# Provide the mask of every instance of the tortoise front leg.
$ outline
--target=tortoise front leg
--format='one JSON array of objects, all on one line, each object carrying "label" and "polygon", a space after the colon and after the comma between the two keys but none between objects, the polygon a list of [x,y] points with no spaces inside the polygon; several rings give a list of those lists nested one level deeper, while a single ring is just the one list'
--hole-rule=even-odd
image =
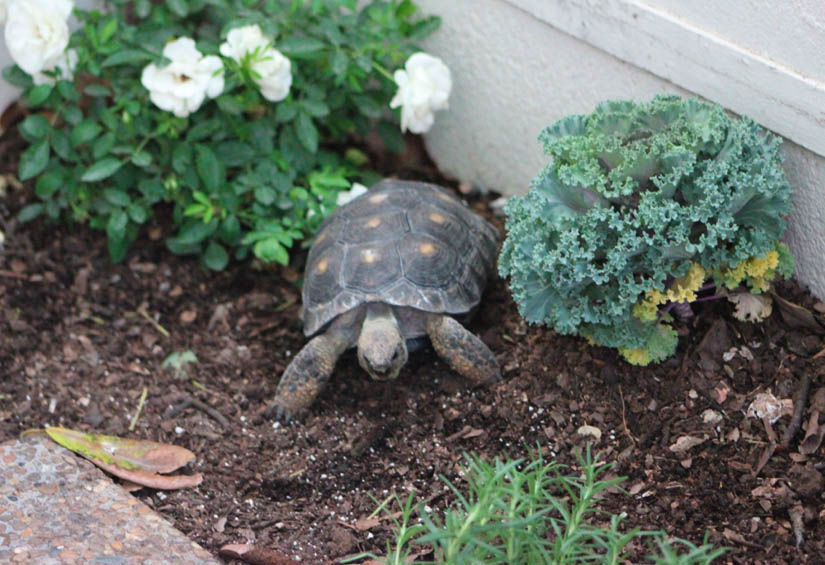
[{"label": "tortoise front leg", "polygon": [[456,372],[478,385],[487,384],[498,381],[501,377],[498,363],[493,353],[482,341],[450,316],[440,315],[433,315],[428,318],[426,329],[435,350],[442,359]]},{"label": "tortoise front leg", "polygon": [[273,403],[276,417],[282,420],[289,421],[298,413],[310,405],[319,393],[333,372],[336,363],[341,354],[346,347],[342,342],[341,336],[333,333],[327,333],[315,337],[304,346],[293,359],[284,373],[278,385]]}]

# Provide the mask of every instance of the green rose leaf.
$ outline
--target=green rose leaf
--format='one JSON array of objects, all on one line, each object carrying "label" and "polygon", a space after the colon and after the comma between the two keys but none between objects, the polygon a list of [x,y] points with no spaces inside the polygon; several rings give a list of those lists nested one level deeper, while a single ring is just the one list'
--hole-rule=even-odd
[{"label": "green rose leaf", "polygon": [[96,138],[101,133],[103,128],[93,119],[84,119],[73,128],[71,135],[72,144],[76,147],[86,143]]},{"label": "green rose leaf", "polygon": [[289,256],[285,247],[275,238],[268,238],[258,241],[254,246],[254,254],[263,261],[270,262],[276,262],[286,266],[289,261]]},{"label": "green rose leaf", "polygon": [[310,54],[325,48],[324,42],[310,37],[302,36],[294,36],[280,42],[276,46],[283,54],[295,56]]},{"label": "green rose leaf", "polygon": [[306,113],[300,113],[295,123],[296,133],[300,142],[304,148],[312,153],[318,152],[319,133],[312,120]]},{"label": "green rose leaf", "polygon": [[138,167],[142,168],[146,168],[152,164],[152,156],[149,152],[145,151],[140,151],[133,154],[130,159],[133,164]]},{"label": "green rose leaf", "polygon": [[108,178],[120,169],[122,165],[122,161],[120,159],[112,157],[107,157],[96,162],[87,169],[82,175],[80,180],[84,182],[96,182]]},{"label": "green rose leaf", "polygon": [[125,207],[130,204],[131,200],[127,192],[119,189],[109,188],[104,190],[104,196],[108,202],[116,206],[120,206]]},{"label": "green rose leaf", "polygon": [[172,12],[181,17],[187,16],[189,12],[189,2],[186,0],[166,0],[166,4]]},{"label": "green rose leaf", "polygon": [[204,263],[209,269],[217,271],[223,270],[227,265],[230,257],[224,247],[215,241],[211,241],[207,247],[203,257]]},{"label": "green rose leaf", "polygon": [[92,146],[92,154],[94,159],[100,159],[110,152],[116,140],[116,135],[112,132],[107,132],[95,140]]},{"label": "green rose leaf", "polygon": [[35,187],[35,192],[38,197],[42,199],[46,199],[53,195],[64,183],[64,178],[62,172],[55,170],[50,170],[41,175],[37,180]]},{"label": "green rose leaf", "polygon": [[102,61],[101,66],[103,68],[151,60],[152,56],[148,53],[143,51],[132,49],[134,50],[125,50],[114,53]]},{"label": "green rose leaf", "polygon": [[89,96],[94,97],[103,97],[108,96],[112,93],[109,88],[102,84],[94,84],[94,83],[86,86],[82,91]]},{"label": "green rose leaf", "polygon": [[39,140],[46,136],[51,130],[51,125],[48,119],[41,115],[37,114],[34,114],[27,117],[20,125],[20,131],[23,136],[32,140]]},{"label": "green rose leaf", "polygon": [[214,219],[209,222],[196,221],[187,225],[183,228],[175,239],[178,244],[183,245],[190,245],[199,243],[214,233],[218,226],[218,221]]},{"label": "green rose leaf", "polygon": [[208,191],[213,193],[218,191],[224,181],[225,172],[213,151],[207,145],[196,145],[196,166],[199,177]]},{"label": "green rose leaf", "polygon": [[37,106],[45,102],[53,91],[53,86],[50,84],[42,84],[30,90],[27,97],[30,105],[33,106]]},{"label": "green rose leaf", "polygon": [[32,220],[41,214],[43,210],[43,204],[37,203],[28,205],[21,209],[18,215],[18,220],[23,223],[27,222]]},{"label": "green rose leaf", "polygon": [[19,165],[18,172],[19,180],[24,181],[30,179],[43,171],[48,163],[50,152],[49,144],[47,139],[44,139],[32,145],[22,154]]},{"label": "green rose leaf", "polygon": [[118,209],[111,214],[107,223],[106,230],[109,238],[124,238],[126,227],[128,223],[128,216],[124,210]]}]

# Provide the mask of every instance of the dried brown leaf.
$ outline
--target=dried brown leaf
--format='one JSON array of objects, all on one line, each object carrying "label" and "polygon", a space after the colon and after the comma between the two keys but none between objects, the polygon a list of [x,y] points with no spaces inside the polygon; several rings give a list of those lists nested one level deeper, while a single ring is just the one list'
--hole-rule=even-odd
[{"label": "dried brown leaf", "polygon": [[685,435],[677,438],[676,442],[669,447],[670,451],[678,454],[682,454],[686,452],[690,449],[703,443],[707,440],[707,437],[697,437]]},{"label": "dried brown leaf", "polygon": [[109,435],[87,433],[56,426],[45,429],[46,433],[57,443],[90,459],[96,459],[123,469],[139,470],[150,473],[169,473],[187,464],[195,458],[194,453],[182,447],[145,440],[128,439]]},{"label": "dried brown leaf", "polygon": [[813,330],[819,333],[825,333],[825,329],[819,322],[814,314],[808,309],[787,300],[772,292],[772,295],[776,302],[783,319],[790,327],[801,327]]},{"label": "dried brown leaf", "polygon": [[355,525],[355,529],[361,531],[365,531],[377,526],[381,523],[380,519],[376,518],[364,518],[356,521]]},{"label": "dried brown leaf", "polygon": [[778,399],[770,392],[757,394],[747,409],[746,415],[753,418],[762,419],[766,418],[772,423],[776,422],[779,418],[785,415],[791,415],[793,411],[793,403],[792,399]]},{"label": "dried brown leaf", "polygon": [[175,490],[185,488],[192,488],[198,485],[202,482],[203,478],[201,474],[197,473],[193,475],[162,475],[133,469],[131,470],[122,468],[108,464],[100,460],[90,459],[94,464],[109,473],[120,478],[143,486],[160,490]]},{"label": "dried brown leaf", "polygon": [[245,562],[257,565],[291,565],[299,563],[278,551],[270,548],[257,546],[250,544],[229,544],[221,547],[218,554],[223,557],[233,559],[239,559]]},{"label": "dried brown leaf", "polygon": [[819,412],[815,410],[812,413],[807,425],[806,434],[799,446],[799,452],[805,455],[811,455],[818,450],[825,436],[825,426],[821,426],[818,421],[819,419]]},{"label": "dried brown leaf", "polygon": [[729,294],[728,298],[736,307],[733,315],[739,320],[757,322],[765,320],[772,312],[772,302],[770,296],[745,292]]},{"label": "dried brown leaf", "polygon": [[180,318],[181,323],[186,324],[192,323],[197,317],[197,311],[193,310],[186,310],[181,313],[179,318]]}]

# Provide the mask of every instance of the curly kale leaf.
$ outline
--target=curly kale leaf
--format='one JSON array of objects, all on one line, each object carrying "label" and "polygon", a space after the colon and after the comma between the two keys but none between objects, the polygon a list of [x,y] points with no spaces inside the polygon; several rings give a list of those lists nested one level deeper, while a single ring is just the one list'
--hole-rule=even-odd
[{"label": "curly kale leaf", "polygon": [[[647,103],[611,101],[600,104],[592,114],[568,116],[547,128],[539,138],[552,160],[532,182],[527,196],[512,199],[506,208],[508,233],[499,262],[500,274],[510,277],[510,288],[526,321],[548,324],[561,333],[587,336],[596,343],[618,348],[632,362],[661,361],[676,348],[676,334],[660,316],[634,317],[634,309],[655,291],[667,297],[667,287],[697,265],[717,279],[744,281],[758,291],[774,274],[789,275],[793,265],[777,242],[783,233],[789,208],[790,187],[781,168],[780,141],[747,118],[731,118],[719,105],[671,96],[660,96]],[[779,255],[780,263],[756,276],[751,273],[768,259],[770,250]]]}]

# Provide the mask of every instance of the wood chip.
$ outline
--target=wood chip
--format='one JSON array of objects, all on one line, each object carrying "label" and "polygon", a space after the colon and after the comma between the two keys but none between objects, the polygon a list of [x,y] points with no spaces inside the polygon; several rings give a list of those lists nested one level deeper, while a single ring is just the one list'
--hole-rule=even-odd
[{"label": "wood chip", "polygon": [[193,322],[197,317],[197,312],[193,310],[185,310],[180,315],[180,319],[181,323],[188,324]]},{"label": "wood chip", "polygon": [[245,562],[257,565],[290,565],[299,563],[280,552],[273,549],[247,544],[230,544],[222,546],[219,552],[220,556],[232,559],[239,559]]},{"label": "wood chip", "polygon": [[695,447],[704,443],[707,439],[707,437],[697,437],[685,435],[678,438],[675,443],[669,446],[669,450],[678,454],[682,454]]}]

